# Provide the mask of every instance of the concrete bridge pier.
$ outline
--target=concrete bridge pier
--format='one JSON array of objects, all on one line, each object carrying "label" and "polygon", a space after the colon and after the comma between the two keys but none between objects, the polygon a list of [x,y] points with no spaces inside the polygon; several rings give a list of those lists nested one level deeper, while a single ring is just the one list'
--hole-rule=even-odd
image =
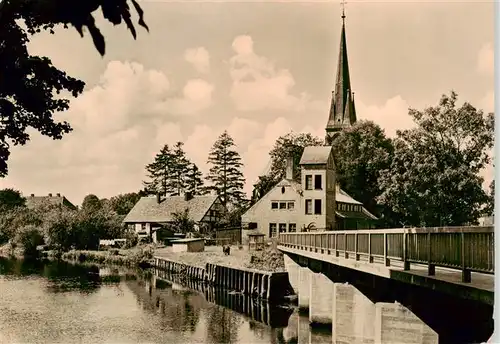
[{"label": "concrete bridge pier", "polygon": [[285,269],[288,273],[289,282],[292,287],[295,294],[298,295],[299,287],[300,272],[301,266],[297,263],[291,258],[287,255],[285,253],[284,257],[284,261]]},{"label": "concrete bridge pier", "polygon": [[311,293],[310,289],[311,285],[310,280],[313,273],[308,267],[299,267],[298,282],[298,307],[300,312],[307,313],[309,309],[310,303],[310,297]]},{"label": "concrete bridge pier", "polygon": [[346,283],[335,283],[333,288],[334,290],[332,300],[332,338],[334,342],[342,342],[355,344],[368,343],[379,343],[374,340],[375,333],[374,324],[374,320],[376,312],[376,308],[374,303],[353,286]]},{"label": "concrete bridge pier", "polygon": [[328,277],[321,273],[316,273],[312,272],[310,276],[310,286],[309,309],[309,321],[311,326],[331,326],[332,322],[332,311],[334,291],[334,282],[329,279]]}]

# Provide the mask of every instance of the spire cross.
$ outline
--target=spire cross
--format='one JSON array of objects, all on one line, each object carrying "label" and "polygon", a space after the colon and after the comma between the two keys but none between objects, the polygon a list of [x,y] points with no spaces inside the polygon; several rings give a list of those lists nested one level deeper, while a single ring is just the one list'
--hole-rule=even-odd
[{"label": "spire cross", "polygon": [[345,19],[345,5],[348,3],[344,0],[342,0],[340,2],[342,11],[342,15],[341,18],[344,19]]}]

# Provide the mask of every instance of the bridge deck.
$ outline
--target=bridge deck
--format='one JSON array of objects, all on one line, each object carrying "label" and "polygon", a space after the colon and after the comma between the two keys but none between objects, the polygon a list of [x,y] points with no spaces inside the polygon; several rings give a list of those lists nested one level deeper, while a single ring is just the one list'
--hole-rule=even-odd
[{"label": "bridge deck", "polygon": [[404,270],[404,263],[400,261],[394,260],[390,262],[390,266],[386,266],[381,262],[376,260],[371,263],[365,259],[358,260],[351,258],[338,257],[335,255],[290,247],[291,245],[278,245],[278,249],[285,253],[292,254],[320,261],[370,274],[432,289],[464,298],[478,301],[492,305],[494,301],[494,275],[474,272],[471,273],[472,277],[470,282],[462,282],[462,272],[459,270],[441,267],[436,267],[434,275],[428,276],[428,266],[416,263],[410,264],[410,270]]}]

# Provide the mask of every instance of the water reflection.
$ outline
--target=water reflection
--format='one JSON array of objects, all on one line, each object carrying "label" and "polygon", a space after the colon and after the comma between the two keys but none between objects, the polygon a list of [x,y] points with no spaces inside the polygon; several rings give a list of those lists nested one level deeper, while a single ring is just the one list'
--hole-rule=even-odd
[{"label": "water reflection", "polygon": [[254,300],[239,294],[231,293],[160,271],[134,271],[116,268],[75,265],[62,262],[32,262],[0,259],[0,288],[2,292],[0,307],[0,342],[61,343],[217,343],[263,343],[276,344],[373,343],[424,344],[437,343],[437,334],[406,308],[398,304],[374,303],[353,286],[345,284],[336,284],[332,307],[332,330],[310,329],[308,316],[299,315],[293,307],[272,305]]}]

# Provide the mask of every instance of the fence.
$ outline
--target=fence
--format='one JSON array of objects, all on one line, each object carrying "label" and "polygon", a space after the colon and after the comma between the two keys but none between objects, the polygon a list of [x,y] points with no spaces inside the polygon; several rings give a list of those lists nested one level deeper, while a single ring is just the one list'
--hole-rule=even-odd
[{"label": "fence", "polygon": [[488,226],[486,227],[452,227],[370,230],[361,230],[297,233],[280,233],[278,244],[293,248],[324,253],[358,260],[365,259],[371,264],[377,259],[389,267],[391,260],[402,261],[405,270],[409,270],[411,263],[428,264],[428,275],[434,275],[436,266],[462,270],[462,282],[471,282],[471,271],[494,274],[494,227]]}]

